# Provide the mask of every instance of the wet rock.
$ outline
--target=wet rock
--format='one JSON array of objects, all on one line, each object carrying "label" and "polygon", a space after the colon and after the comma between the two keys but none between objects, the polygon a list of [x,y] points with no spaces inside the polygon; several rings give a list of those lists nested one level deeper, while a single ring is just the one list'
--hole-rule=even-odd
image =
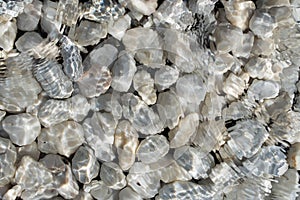
[{"label": "wet rock", "polygon": [[164,90],[168,88],[174,84],[177,80],[179,77],[179,72],[176,67],[177,66],[172,67],[165,65],[167,66],[162,66],[159,70],[155,72],[154,82],[156,86],[157,86],[159,90]]},{"label": "wet rock", "polygon": [[142,200],[142,198],[139,194],[134,191],[129,187],[128,187],[124,188],[124,189],[120,191],[119,195],[119,199],[122,200],[132,199],[133,200]]},{"label": "wet rock", "polygon": [[165,137],[161,135],[157,135],[153,136],[149,136],[142,141],[139,146],[136,153],[139,160],[143,161],[142,162],[147,164],[152,163],[157,161],[168,153],[169,149],[169,143]]},{"label": "wet rock", "polygon": [[117,39],[120,40],[122,39],[124,35],[126,30],[130,27],[131,21],[131,19],[129,15],[126,15],[122,16],[115,21],[109,24],[108,25],[108,33],[110,34]]},{"label": "wet rock", "polygon": [[94,150],[95,154],[95,155],[99,160],[106,161],[112,161],[115,157],[115,153],[112,148],[113,147],[114,139],[114,132],[117,125],[117,121],[116,121],[111,113],[105,113],[95,112],[91,118],[86,118],[83,124],[85,135],[85,139],[88,145]]},{"label": "wet rock", "polygon": [[272,36],[272,32],[273,30],[276,26],[275,20],[274,19],[269,13],[258,10],[256,11],[255,11],[249,23],[249,27],[255,35],[256,35],[261,38],[267,38]]},{"label": "wet rock", "polygon": [[84,184],[89,183],[97,176],[99,172],[100,166],[94,154],[93,150],[86,146],[84,147],[80,147],[76,152],[72,160],[72,170],[74,175],[79,182],[84,183]]},{"label": "wet rock", "polygon": [[75,41],[80,45],[85,46],[98,44],[101,39],[101,38],[105,38],[107,33],[107,28],[105,24],[96,23],[91,21],[86,20],[82,20],[79,26],[76,28],[75,33]]},{"label": "wet rock", "polygon": [[80,145],[82,145],[84,141],[84,134],[83,129],[81,125],[73,121],[66,121],[59,124],[49,127],[51,128],[46,128],[42,129],[40,136],[38,138],[38,144],[39,150],[45,153],[54,153],[54,154],[58,153],[67,157],[68,157],[76,151]]},{"label": "wet rock", "polygon": [[160,110],[159,109],[159,114],[162,119],[166,120],[166,125],[171,129],[173,129],[179,123],[179,119],[184,116],[182,107],[178,97],[173,91],[167,91],[169,92],[164,92],[159,94],[157,102],[157,104],[161,105],[164,108]]},{"label": "wet rock", "polygon": [[40,19],[42,7],[43,3],[37,0],[33,0],[33,2],[29,4],[27,4],[24,8],[23,13],[20,14],[17,19],[17,23],[18,29],[22,30],[23,31],[32,31],[36,29],[38,25]]},{"label": "wet rock", "polygon": [[[26,192],[27,190],[28,195],[34,190],[39,190],[39,192],[50,190],[54,188],[53,181],[53,177],[49,170],[42,164],[34,160],[30,157],[29,156],[25,156],[21,159],[20,165],[17,169],[15,177],[15,182],[23,188]],[[27,196],[27,194],[24,195]]]},{"label": "wet rock", "polygon": [[103,181],[105,185],[106,185],[110,188],[117,190],[119,190],[125,187],[127,183],[125,179],[126,178],[122,171],[122,170],[116,163],[110,162],[105,162],[101,165],[100,176],[101,180]]},{"label": "wet rock", "polygon": [[29,115],[31,114],[21,113],[23,114],[13,115],[8,116],[3,120],[2,125],[3,123],[3,129],[7,132],[9,136],[11,141],[15,144],[22,146],[30,144],[37,138],[41,131],[41,126],[39,121],[37,117],[35,116]]},{"label": "wet rock", "polygon": [[17,158],[17,154],[15,146],[7,139],[1,137],[0,140],[0,160],[1,158],[0,166],[0,186],[2,187],[6,185],[11,181],[14,176],[16,168],[15,167],[15,163]]},{"label": "wet rock", "polygon": [[13,47],[17,32],[17,29],[16,20],[12,20],[12,21],[1,22],[0,25],[0,45],[1,48],[8,52],[9,51],[13,49]]},{"label": "wet rock", "polygon": [[31,49],[42,42],[43,40],[39,33],[35,32],[26,32],[17,40],[15,44],[17,49],[21,52],[24,52]]},{"label": "wet rock", "polygon": [[38,112],[38,117],[42,125],[46,127],[50,127],[68,120],[70,117],[70,112],[69,114],[70,106],[67,101],[61,100],[48,99],[42,106],[41,106]]},{"label": "wet rock", "polygon": [[170,148],[176,148],[184,145],[188,143],[191,137],[196,131],[199,124],[199,118],[198,114],[194,113],[188,115],[180,121],[178,127],[177,127],[169,132]]},{"label": "wet rock", "polygon": [[115,132],[114,139],[114,145],[117,149],[119,164],[119,165],[122,169],[123,170],[128,170],[133,164],[135,160],[136,154],[136,150],[138,146],[139,142],[138,139],[138,135],[137,131],[133,128],[130,122],[125,120],[123,120],[119,122]]},{"label": "wet rock", "polygon": [[202,152],[200,148],[196,148],[185,146],[184,146],[175,150],[174,154],[174,158],[178,164],[178,165],[182,167],[195,179],[203,178],[207,178],[208,176],[209,171],[214,164],[214,160],[212,156],[210,154],[206,155],[206,153]]},{"label": "wet rock", "polygon": [[189,74],[179,78],[176,84],[176,94],[183,99],[184,99],[184,101],[192,103],[193,102],[199,105],[202,100],[203,102],[206,92],[206,87],[200,77],[195,74]]},{"label": "wet rock", "polygon": [[135,65],[135,61],[132,55],[126,52],[120,52],[119,57],[114,64],[114,65],[112,69],[112,76],[113,76],[111,85],[114,90],[121,92],[127,92],[129,89],[132,83],[133,77],[137,69]]},{"label": "wet rock", "polygon": [[273,176],[277,177],[281,176],[287,171],[288,167],[288,165],[285,159],[286,157],[281,148],[276,146],[270,146],[266,147],[263,147],[260,151],[260,152],[250,159],[245,161],[243,164],[251,173],[255,175],[260,177]]},{"label": "wet rock", "polygon": [[112,195],[113,192],[112,189],[111,189],[105,185],[103,181],[99,181],[93,180],[91,183],[84,185],[84,191],[89,194],[91,194],[91,196],[98,200],[110,199]]},{"label": "wet rock", "polygon": [[139,12],[143,14],[144,15],[151,15],[155,10],[158,4],[157,5],[157,0],[149,0],[151,1],[143,0],[125,0],[126,4],[127,2],[127,7],[131,10]]},{"label": "wet rock", "polygon": [[25,156],[29,156],[35,160],[37,161],[38,160],[40,156],[40,152],[39,150],[36,142],[35,142],[31,143],[31,144],[19,147],[17,147],[17,162],[21,161],[22,157]]},{"label": "wet rock", "polygon": [[148,105],[151,105],[155,103],[157,98],[156,95],[156,91],[154,88],[154,81],[151,77],[150,73],[144,70],[143,70],[136,72],[133,78],[133,86],[134,88],[138,93],[141,97],[144,102]]}]

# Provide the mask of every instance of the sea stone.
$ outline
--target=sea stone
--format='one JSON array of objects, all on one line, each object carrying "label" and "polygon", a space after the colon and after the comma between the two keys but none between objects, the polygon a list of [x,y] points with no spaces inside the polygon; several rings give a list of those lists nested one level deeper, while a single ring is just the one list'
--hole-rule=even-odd
[{"label": "sea stone", "polygon": [[113,133],[112,135],[110,131],[110,135],[106,135],[102,127],[102,123],[98,118],[98,116],[95,112],[92,117],[93,118],[88,118],[84,120],[83,126],[85,134],[85,139],[88,145],[94,150],[95,154],[95,155],[99,160],[106,161],[112,161],[115,157],[115,153],[112,148],[113,142]]},{"label": "sea stone", "polygon": [[0,24],[0,43],[0,47],[4,50],[8,52],[9,51],[13,49],[13,47],[17,32],[17,29],[16,20],[14,19],[10,21],[2,22]]},{"label": "sea stone", "polygon": [[0,110],[0,123],[4,117],[5,117],[6,113],[5,111]]},{"label": "sea stone", "polygon": [[157,113],[153,109],[149,107],[135,95],[128,93],[129,94],[124,94],[121,98],[121,99],[123,106],[123,116],[130,121],[135,129],[141,133],[145,135],[152,135],[162,131],[162,130],[164,126],[164,121],[162,121]]},{"label": "sea stone", "polygon": [[222,116],[222,111],[224,107],[225,103],[226,104],[224,96],[219,95],[215,92],[211,92],[206,94],[204,101],[200,107],[201,108],[200,113],[200,120],[204,120],[205,119],[209,120],[213,120],[217,118]]},{"label": "sea stone", "polygon": [[[94,68],[90,69],[85,75],[83,75],[82,79],[79,80],[78,84],[82,95],[83,95],[89,98],[97,96],[106,92],[110,86],[112,78],[111,79],[111,74],[108,68],[104,66],[98,69]],[[92,85],[93,87],[90,86]]]},{"label": "sea stone", "polygon": [[66,164],[68,164],[68,160],[67,162],[66,159],[61,156],[57,154],[47,154],[47,155],[40,159],[39,162],[43,164],[52,174],[56,174],[56,175],[64,171],[65,171]]},{"label": "sea stone", "polygon": [[165,137],[161,135],[155,135],[153,136],[149,136],[142,141],[139,146],[137,150],[137,155],[138,159],[147,164],[152,163],[157,161],[168,153],[169,149],[169,143]]},{"label": "sea stone", "polygon": [[255,80],[249,87],[248,92],[249,97],[259,101],[263,101],[265,99],[270,99],[275,97],[278,95],[280,87],[276,82],[270,81]]},{"label": "sea stone", "polygon": [[249,21],[255,9],[255,5],[254,2],[250,1],[243,1],[235,0],[233,1],[222,1],[223,4],[225,9],[226,17],[233,25],[245,30],[247,27],[248,29]]},{"label": "sea stone", "polygon": [[115,38],[119,40],[121,40],[124,35],[126,30],[130,27],[131,21],[131,19],[129,15],[128,14],[123,16],[122,16],[117,19],[118,20],[112,21],[112,22],[108,24],[108,33],[112,35]]},{"label": "sea stone", "polygon": [[160,187],[160,173],[159,171],[147,172],[148,169],[143,165],[140,166],[138,163],[135,163],[136,167],[142,167],[145,171],[144,173],[140,173],[132,171],[133,168],[134,170],[134,166],[132,167],[127,176],[127,181],[129,186],[143,198],[151,198],[155,196],[158,192],[158,190]]},{"label": "sea stone", "polygon": [[65,74],[70,79],[73,81],[77,81],[83,74],[82,56],[81,58],[81,56],[79,47],[67,37],[63,35],[60,40],[60,52],[63,59],[63,70]]},{"label": "sea stone", "polygon": [[136,72],[133,78],[133,86],[134,88],[138,93],[141,97],[144,102],[148,105],[151,105],[155,103],[157,98],[156,95],[156,91],[154,88],[154,81],[151,77],[150,73],[144,70],[143,70]]},{"label": "sea stone", "polygon": [[[87,57],[84,61],[83,64],[88,71],[85,72],[83,76],[79,79],[78,84],[81,94],[86,97],[90,98],[98,96],[106,92],[110,86],[112,80],[111,73],[108,67],[116,58],[118,51],[114,46],[107,44],[106,43],[103,47],[94,49]],[[95,58],[101,58],[100,60]]]},{"label": "sea stone", "polygon": [[195,40],[183,32],[178,30],[172,29],[162,29],[163,35],[163,50],[167,53],[167,57],[170,61],[176,65],[181,72],[190,73],[194,71],[196,66],[200,65],[197,58],[196,57],[197,53],[191,50],[191,42]]},{"label": "sea stone", "polygon": [[15,164],[17,157],[17,155],[15,146],[11,143],[11,141],[5,138],[0,137],[0,161],[1,159],[0,166],[0,186],[2,187],[8,184],[12,179],[15,173],[16,167],[15,169]]},{"label": "sea stone", "polygon": [[121,168],[116,163],[110,162],[105,162],[101,165],[100,176],[101,180],[109,187],[116,190],[119,190],[125,187],[126,185],[125,175],[123,173]]},{"label": "sea stone", "polygon": [[17,49],[21,52],[24,52],[29,50],[41,43],[43,40],[39,33],[35,32],[25,32],[16,42],[15,44]]},{"label": "sea stone", "polygon": [[252,47],[252,52],[257,55],[262,55],[269,56],[274,52],[275,48],[274,39],[272,38],[255,38],[254,40],[253,49]]},{"label": "sea stone", "polygon": [[[84,185],[84,191],[88,194],[89,194],[93,197],[98,200],[110,199],[112,197],[113,191],[113,190],[109,188],[109,187],[105,185],[103,181],[100,181],[94,180],[89,183]],[[84,198],[81,198],[77,200],[81,200]],[[88,197],[87,200],[90,200]],[[92,200],[92,198],[90,199]]]},{"label": "sea stone", "polygon": [[120,52],[119,56],[114,65],[112,69],[112,76],[113,76],[111,85],[114,90],[121,92],[127,92],[129,89],[131,85],[133,78],[134,75],[137,69],[135,63],[135,61],[132,55],[128,53],[123,51],[124,52]]},{"label": "sea stone", "polygon": [[297,199],[298,193],[297,195],[298,191],[299,183],[298,185],[299,175],[295,169],[288,169],[283,176],[279,177],[278,176],[275,180],[277,181],[272,182],[272,191],[270,197],[272,198],[293,199]]},{"label": "sea stone", "polygon": [[211,196],[206,196],[206,193],[210,193],[204,187],[198,184],[192,182],[182,181],[175,181],[175,182],[168,184],[164,185],[159,191],[159,193],[156,199],[158,200],[171,199],[181,199],[179,198],[188,199],[207,199]]},{"label": "sea stone", "polygon": [[68,120],[70,116],[69,110],[70,108],[69,102],[62,100],[49,99],[41,106],[38,112],[38,117],[42,125],[46,127],[50,127],[57,124],[61,123]]},{"label": "sea stone", "polygon": [[221,24],[222,25],[217,26],[214,34],[215,34],[217,50],[221,53],[227,53],[234,50],[241,47],[239,46],[242,45],[243,35],[242,29],[233,26]]},{"label": "sea stone", "polygon": [[153,49],[154,50],[160,50],[162,49],[162,45],[160,41],[160,38],[157,32],[151,29],[138,27],[133,29],[127,30],[123,38],[122,37],[122,41],[127,51],[134,52],[134,53],[144,49],[144,53],[148,51],[150,54],[149,50]]},{"label": "sea stone", "polygon": [[234,73],[230,73],[229,75],[223,84],[223,90],[226,94],[226,96],[229,100],[238,99],[241,94],[243,94],[244,90],[245,90],[247,85],[245,84],[247,83],[249,79],[249,75],[248,74],[244,74],[240,76],[235,75]]},{"label": "sea stone", "polygon": [[252,120],[244,120],[246,121],[241,121],[239,122],[229,130],[229,135],[231,139],[228,142],[228,144],[231,149],[240,160],[244,157],[246,158],[250,158],[251,157],[258,152],[262,145],[267,139],[269,135],[269,134],[262,124],[256,121]]},{"label": "sea stone", "polygon": [[88,114],[89,110],[90,112],[90,107],[91,107],[89,103],[85,97],[79,94],[78,94],[74,96],[67,100],[69,105],[70,105],[69,110],[70,119],[72,119],[77,122],[79,122],[83,120]]},{"label": "sea stone", "polygon": [[38,189],[40,187],[45,187],[45,188],[49,187],[53,187],[53,177],[50,171],[42,164],[34,160],[30,157],[25,155],[22,159],[18,168],[15,175],[15,182],[23,188],[23,189],[28,190]]},{"label": "sea stone", "polygon": [[168,183],[176,181],[187,181],[192,179],[192,176],[183,168],[175,162],[172,162],[171,164],[164,167],[160,169],[161,175],[160,179],[165,183]]},{"label": "sea stone", "polygon": [[288,167],[288,165],[286,161],[286,157],[281,148],[277,146],[266,146],[268,147],[263,147],[257,154],[250,159],[247,160],[243,162],[243,166],[249,170],[250,172],[256,176],[263,177],[265,177],[269,175],[277,177],[281,176],[287,171]]},{"label": "sea stone", "polygon": [[72,199],[76,197],[79,193],[79,187],[73,174],[70,166],[68,165],[65,166],[65,170],[63,173],[59,174],[58,179],[60,179],[59,184],[59,186],[57,190],[60,195],[66,199]]},{"label": "sea stone", "polygon": [[3,200],[8,200],[17,199],[17,197],[21,196],[22,191],[22,187],[19,185],[15,185],[6,192],[3,197]]},{"label": "sea stone", "polygon": [[265,193],[269,193],[269,188],[272,186],[270,181],[268,180],[264,180],[252,177],[247,177],[245,181],[242,183],[235,186],[229,191],[227,192],[226,190],[226,198],[230,199],[235,198],[241,199],[248,198],[260,199],[261,200],[265,199]]},{"label": "sea stone", "polygon": [[179,122],[180,117],[182,117],[184,116],[182,107],[178,97],[175,93],[171,91],[167,91],[167,92],[160,93],[158,96],[157,104],[161,105],[164,109],[159,110],[160,119],[161,118],[165,118],[166,122],[166,125],[171,129],[173,129]]},{"label": "sea stone", "polygon": [[196,134],[192,141],[192,143],[200,147],[201,151],[205,153],[209,153],[210,152],[214,149],[220,149],[220,146],[224,144],[223,137],[224,134],[228,134],[226,132],[225,121],[222,119],[218,120],[213,120],[205,121],[200,123]]},{"label": "sea stone", "polygon": [[295,168],[296,170],[300,170],[300,143],[293,143],[291,147],[288,152],[288,160],[289,166]]},{"label": "sea stone", "polygon": [[274,74],[272,70],[272,65],[271,60],[258,57],[253,57],[249,59],[245,66],[245,69],[252,78],[264,79],[268,79],[270,80],[275,77],[271,76]]},{"label": "sea stone", "polygon": [[30,144],[37,138],[41,131],[41,126],[39,121],[37,117],[29,114],[23,113],[22,114],[14,115],[7,116],[2,122],[3,128],[8,134],[10,138],[11,141],[15,144],[22,146]]},{"label": "sea stone", "polygon": [[126,120],[123,120],[118,123],[114,136],[114,145],[117,149],[119,165],[120,166],[122,170],[128,170],[133,164],[135,160],[136,155],[136,150],[139,144],[138,135],[137,131],[133,128],[130,122]]},{"label": "sea stone", "polygon": [[196,131],[198,127],[199,123],[199,117],[197,113],[192,113],[188,115],[180,121],[178,127],[177,127],[169,132],[170,148],[176,148],[184,145],[187,144],[191,137]]},{"label": "sea stone", "polygon": [[188,74],[179,78],[177,82],[176,83],[176,94],[187,102],[194,103],[196,103],[198,106],[202,100],[203,102],[206,92],[206,87],[201,79],[198,75],[194,74]]},{"label": "sea stone", "polygon": [[73,173],[78,181],[84,184],[89,183],[97,176],[99,172],[100,166],[94,154],[93,150],[86,146],[81,146],[76,152],[72,160],[72,169]]},{"label": "sea stone", "polygon": [[[65,75],[60,64],[54,60],[40,59],[35,66],[33,70],[33,74],[36,79],[40,84],[44,91],[52,98],[62,99],[70,97],[74,89],[73,90],[73,85],[71,80]],[[47,81],[49,80],[53,80],[51,82]]]},{"label": "sea stone", "polygon": [[126,187],[120,191],[119,196],[119,200],[129,200],[127,199],[136,200],[142,200],[142,198],[139,194],[134,191],[129,187]]},{"label": "sea stone", "polygon": [[101,44],[91,51],[83,62],[83,64],[85,68],[83,69],[86,71],[92,68],[96,68],[97,69],[102,67],[103,66],[109,67],[116,59],[118,54],[118,49],[114,46],[110,44],[104,44],[102,47]]},{"label": "sea stone", "polygon": [[75,33],[75,41],[80,45],[85,46],[98,44],[101,39],[101,38],[105,38],[107,33],[107,28],[105,24],[102,24],[86,20],[82,20],[80,23],[80,25],[76,28]]},{"label": "sea stone", "polygon": [[53,175],[54,179],[55,186],[58,193],[66,199],[72,199],[76,197],[79,193],[79,188],[75,178],[72,173],[71,167],[70,166],[68,162],[62,157],[58,155],[52,154],[48,154],[40,160],[40,163],[44,164],[44,166],[50,170]]},{"label": "sea stone", "polygon": [[67,157],[68,157],[75,152],[78,148],[84,141],[84,134],[83,129],[81,125],[73,121],[66,121],[59,124],[52,126],[49,128],[44,128],[38,138],[38,144],[40,151],[44,152],[45,153],[58,153]]},{"label": "sea stone", "polygon": [[225,120],[236,120],[250,117],[252,113],[252,109],[251,111],[244,102],[232,102],[229,106],[228,108],[224,108],[223,111],[223,115],[225,116]]},{"label": "sea stone", "polygon": [[23,146],[19,147],[17,147],[17,162],[21,161],[22,157],[26,156],[30,156],[32,158],[37,161],[39,159],[40,155],[40,151],[39,151],[37,143],[34,140],[34,142],[28,145]]},{"label": "sea stone", "polygon": [[[154,17],[154,22],[157,26],[161,26],[166,27],[173,29],[184,30],[190,25],[193,23],[193,18],[192,13],[189,9],[184,1],[180,0],[167,0],[162,2],[162,3],[153,15]],[[192,6],[191,6],[193,10],[196,7]],[[192,1],[189,5],[193,4],[193,2]]]},{"label": "sea stone", "polygon": [[250,52],[251,52],[254,41],[254,37],[253,33],[249,31],[248,33],[244,33],[242,37],[242,43],[234,49],[233,48],[232,52],[236,57],[241,57],[248,58],[250,56]]},{"label": "sea stone", "polygon": [[176,66],[172,67],[165,65],[166,66],[162,66],[159,70],[155,72],[154,80],[155,84],[158,88],[160,90],[164,90],[168,88],[176,82],[179,77],[179,72]]},{"label": "sea stone", "polygon": [[157,1],[157,0],[125,0],[126,4],[127,2],[127,7],[131,10],[139,12],[143,14],[144,15],[150,15],[154,12],[155,12],[156,7],[158,6]]},{"label": "sea stone", "polygon": [[7,73],[5,78],[0,83],[0,109],[12,112],[18,112],[23,111],[27,107],[34,104],[34,102],[38,99],[38,95],[42,90],[38,82],[33,78],[31,70],[34,64],[32,58],[27,54],[22,53],[17,56],[7,58],[5,61],[7,67],[5,73]]},{"label": "sea stone", "polygon": [[273,33],[272,32],[276,25],[274,18],[268,13],[260,10],[256,10],[258,11],[255,11],[249,23],[249,27],[255,35],[256,35],[261,38],[267,38],[271,37]]},{"label": "sea stone", "polygon": [[28,4],[24,7],[24,11],[18,16],[17,21],[18,29],[22,30],[23,31],[32,31],[35,29],[36,29],[40,19],[42,6],[43,5],[42,2],[41,2],[37,0],[33,0],[33,2],[29,4]]},{"label": "sea stone", "polygon": [[61,25],[61,22],[55,19],[56,17],[58,2],[54,2],[49,0],[45,0],[42,9],[43,13],[42,11],[41,23],[40,23],[43,30],[44,31],[49,34],[49,33],[58,32],[57,30],[59,30]]},{"label": "sea stone", "polygon": [[184,168],[194,179],[207,178],[208,178],[209,171],[213,165],[214,164],[214,160],[212,156],[210,154],[206,155],[200,148],[195,148],[186,146],[182,146],[184,147],[177,148],[174,153],[174,158],[178,164],[180,166]]},{"label": "sea stone", "polygon": [[221,162],[221,163],[216,165],[212,170],[209,176],[212,181],[215,185],[215,189],[220,190],[229,186],[232,186],[237,180],[241,178],[239,172],[238,174],[239,170],[236,166],[232,166],[231,163]]}]

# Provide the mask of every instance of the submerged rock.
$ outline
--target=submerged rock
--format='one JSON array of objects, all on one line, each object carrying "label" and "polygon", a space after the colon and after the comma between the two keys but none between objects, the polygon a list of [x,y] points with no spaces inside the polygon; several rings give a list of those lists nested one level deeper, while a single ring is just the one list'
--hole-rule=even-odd
[{"label": "submerged rock", "polygon": [[0,166],[0,186],[2,187],[10,183],[12,180],[14,176],[16,168],[15,167],[15,163],[17,158],[17,154],[15,146],[7,139],[1,137],[0,140],[0,161],[1,159]]},{"label": "submerged rock", "polygon": [[8,133],[9,136],[11,141],[15,144],[22,146],[30,144],[38,137],[41,131],[41,126],[39,121],[37,117],[35,116],[29,115],[31,114],[21,113],[23,114],[13,115],[7,116],[2,122],[4,130]]}]

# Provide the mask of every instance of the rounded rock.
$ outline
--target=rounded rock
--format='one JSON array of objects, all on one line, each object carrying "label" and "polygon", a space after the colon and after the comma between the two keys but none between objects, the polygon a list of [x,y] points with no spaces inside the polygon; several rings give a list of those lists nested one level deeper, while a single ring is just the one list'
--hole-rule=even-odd
[{"label": "rounded rock", "polygon": [[107,186],[113,189],[118,190],[124,188],[126,185],[125,175],[123,173],[121,168],[116,163],[110,162],[106,162],[102,164],[100,172],[100,177]]},{"label": "rounded rock", "polygon": [[3,128],[8,134],[12,142],[17,145],[22,146],[30,144],[37,138],[41,131],[41,126],[39,121],[37,117],[26,113],[21,113],[23,114],[13,115],[8,116],[2,121]]},{"label": "rounded rock", "polygon": [[140,144],[137,150],[137,155],[138,159],[147,164],[156,162],[157,161],[168,153],[169,149],[169,143],[164,135],[155,135],[154,136],[150,136],[143,140]]}]

